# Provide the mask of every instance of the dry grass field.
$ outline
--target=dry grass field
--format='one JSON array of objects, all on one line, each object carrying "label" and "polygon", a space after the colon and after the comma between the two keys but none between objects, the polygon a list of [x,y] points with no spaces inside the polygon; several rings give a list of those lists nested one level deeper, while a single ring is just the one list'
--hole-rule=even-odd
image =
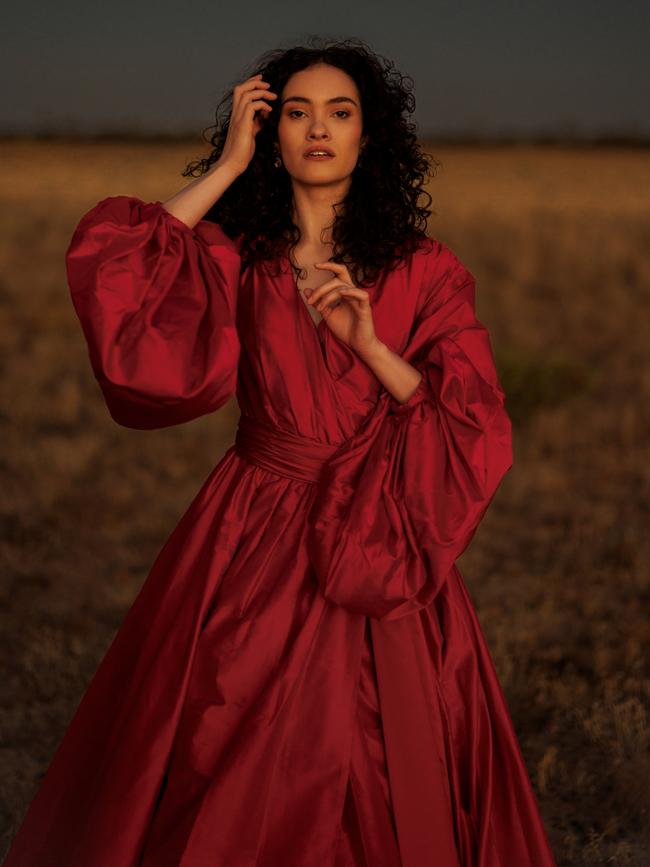
[{"label": "dry grass field", "polygon": [[[460,566],[474,600],[504,688],[559,865],[615,865],[646,867],[650,862],[650,532],[650,155],[647,150],[516,147],[429,149],[442,165],[430,188],[435,205],[428,232],[451,246],[476,276],[478,316],[489,328],[514,427],[515,461]],[[2,742],[0,783],[3,851],[45,769],[84,690],[162,544],[232,439],[238,413],[234,400],[220,412],[176,428],[144,432],[121,428],[111,421],[94,380],[65,280],[64,252],[78,218],[102,197],[123,193],[160,201],[188,182],[179,172],[203,150],[199,143],[71,143],[51,141],[0,144],[0,285],[2,602]]]}]

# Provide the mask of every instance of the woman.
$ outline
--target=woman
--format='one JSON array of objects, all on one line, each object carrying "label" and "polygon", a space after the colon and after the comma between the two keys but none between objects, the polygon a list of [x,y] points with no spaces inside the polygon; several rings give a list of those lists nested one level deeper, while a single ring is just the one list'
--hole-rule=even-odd
[{"label": "woman", "polygon": [[242,867],[400,867],[552,867],[554,861],[499,683],[464,582],[456,566],[512,461],[511,428],[487,333],[475,316],[473,276],[447,247],[423,233],[429,211],[419,204],[429,164],[404,116],[414,105],[403,80],[356,39],[270,53],[257,73],[234,88],[231,115],[213,138],[213,154],[185,172],[200,175],[165,203],[118,195],[102,200],[81,219],[67,251],[68,280],[96,376],[113,419],[130,428],[161,428],[216,411],[235,393],[242,413],[234,444],[214,469],[164,546],[82,700],[5,861],[7,867],[197,867],[209,864]]}]

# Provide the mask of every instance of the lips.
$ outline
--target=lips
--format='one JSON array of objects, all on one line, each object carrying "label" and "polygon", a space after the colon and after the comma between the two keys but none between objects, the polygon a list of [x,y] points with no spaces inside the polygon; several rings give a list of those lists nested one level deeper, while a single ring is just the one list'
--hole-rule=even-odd
[{"label": "lips", "polygon": [[304,157],[309,157],[312,152],[317,151],[322,151],[330,157],[336,156],[333,151],[327,147],[312,147],[304,152]]}]

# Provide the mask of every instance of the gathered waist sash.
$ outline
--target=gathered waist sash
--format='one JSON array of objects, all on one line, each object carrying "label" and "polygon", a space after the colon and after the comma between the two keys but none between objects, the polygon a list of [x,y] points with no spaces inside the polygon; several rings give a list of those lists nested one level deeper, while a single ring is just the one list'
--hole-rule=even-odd
[{"label": "gathered waist sash", "polygon": [[235,450],[245,460],[283,476],[305,482],[316,483],[323,467],[341,445],[320,442],[293,432],[283,430],[274,425],[242,415],[239,420],[235,440]]}]

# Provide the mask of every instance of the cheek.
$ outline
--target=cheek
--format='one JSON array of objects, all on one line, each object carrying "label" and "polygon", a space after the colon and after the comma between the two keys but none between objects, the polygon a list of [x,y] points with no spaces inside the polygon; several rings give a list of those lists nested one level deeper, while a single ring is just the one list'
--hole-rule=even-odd
[{"label": "cheek", "polygon": [[347,157],[352,160],[356,160],[360,155],[361,137],[355,133],[349,136],[346,141],[345,146],[345,152]]},{"label": "cheek", "polygon": [[362,134],[362,128],[360,124],[359,125],[351,126],[346,130],[346,142],[351,150],[354,150],[355,154],[359,149],[361,144]]},{"label": "cheek", "polygon": [[278,127],[278,141],[281,148],[289,159],[292,154],[300,150],[304,140],[304,132],[298,129],[297,126],[290,123],[284,123],[281,121]]}]

